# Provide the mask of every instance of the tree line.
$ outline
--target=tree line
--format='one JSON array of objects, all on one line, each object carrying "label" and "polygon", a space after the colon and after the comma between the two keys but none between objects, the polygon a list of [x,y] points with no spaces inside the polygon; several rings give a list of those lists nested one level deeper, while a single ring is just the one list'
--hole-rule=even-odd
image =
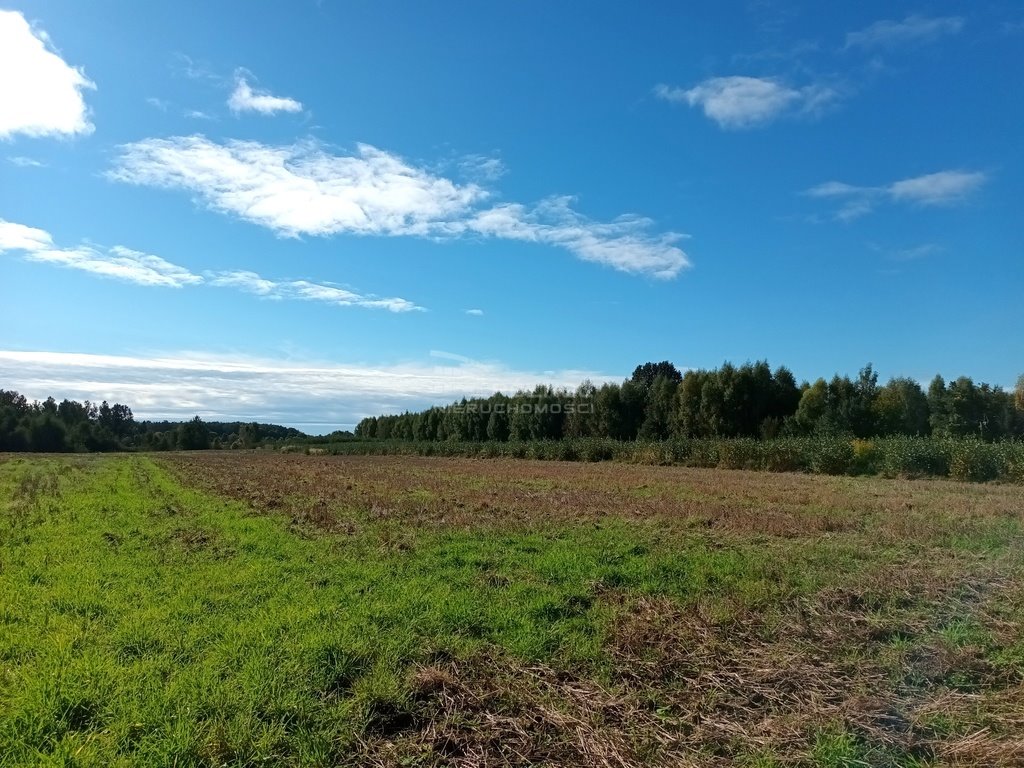
[{"label": "tree line", "polygon": [[59,402],[51,397],[41,402],[31,402],[16,391],[0,390],[0,451],[74,452],[95,452],[133,450],[199,450],[213,448],[249,448],[278,445],[288,440],[301,439],[307,437],[297,429],[253,422],[205,422],[198,415],[186,422],[154,421],[136,421],[129,406],[121,404],[81,402],[65,399]]},{"label": "tree line", "polygon": [[586,381],[574,390],[538,386],[533,390],[468,399],[422,411],[364,418],[354,430],[358,438],[427,441],[517,441],[596,437],[627,441],[722,437],[771,438],[789,436],[848,436],[860,438],[898,436],[971,437],[989,441],[1024,438],[1024,375],[1012,392],[964,376],[948,383],[937,375],[925,390],[913,379],[898,376],[881,385],[870,363],[854,378],[839,376],[799,384],[786,366],[772,369],[765,360],[736,366],[727,362],[717,369],[680,371],[669,361],[639,365],[628,380],[598,386]]}]

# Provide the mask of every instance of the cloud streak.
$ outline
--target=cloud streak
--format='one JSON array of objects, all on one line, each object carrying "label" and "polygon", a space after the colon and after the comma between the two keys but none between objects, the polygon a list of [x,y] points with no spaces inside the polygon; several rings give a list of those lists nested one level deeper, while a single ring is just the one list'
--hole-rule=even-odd
[{"label": "cloud streak", "polygon": [[71,248],[56,247],[49,232],[0,219],[0,254],[19,251],[27,261],[53,264],[144,286],[179,288],[206,283],[215,287],[230,287],[260,297],[278,300],[314,301],[342,307],[354,306],[373,309],[384,309],[395,313],[419,311],[423,308],[403,298],[363,295],[337,285],[303,280],[273,281],[250,271],[227,271],[207,273],[205,278],[160,257],[116,245],[106,250],[88,243]]},{"label": "cloud streak", "polygon": [[784,115],[817,115],[840,96],[833,88],[820,84],[815,84],[795,88],[778,79],[741,76],[709,78],[688,90],[661,84],[655,87],[655,96],[669,102],[686,104],[701,109],[707,118],[728,129],[744,129],[765,125]]},{"label": "cloud streak", "polygon": [[889,20],[880,20],[861,30],[849,33],[846,37],[845,50],[856,47],[867,48],[892,48],[901,46],[928,43],[945,36],[958,34],[964,26],[964,18],[955,16],[931,18],[914,14],[901,21]]},{"label": "cloud streak", "polygon": [[683,238],[678,233],[651,234],[652,221],[639,216],[622,216],[608,223],[590,220],[572,209],[569,197],[553,197],[533,207],[513,203],[485,206],[492,193],[475,182],[458,183],[368,144],[358,144],[353,155],[336,155],[311,141],[275,147],[252,141],[215,142],[200,135],[163,139],[148,139],[123,146],[109,177],[119,182],[191,192],[198,202],[215,211],[239,217],[286,237],[347,235],[410,236],[450,239],[468,236],[486,236],[562,247],[583,260],[604,264],[624,272],[670,279],[690,264],[685,253],[674,244]]},{"label": "cloud streak", "polygon": [[242,75],[237,75],[235,88],[229,97],[227,103],[230,109],[235,113],[252,112],[264,115],[273,115],[280,112],[291,113],[301,112],[303,108],[302,103],[292,98],[275,96],[264,90],[254,90]]},{"label": "cloud streak", "polygon": [[82,92],[96,87],[79,68],[68,65],[54,50],[46,33],[32,27],[20,12],[0,10],[0,140],[19,134],[35,137],[89,134],[94,130]]},{"label": "cloud streak", "polygon": [[384,309],[396,313],[425,310],[402,297],[382,298],[370,295],[363,295],[339,286],[326,283],[318,283],[305,280],[290,280],[278,281],[267,279],[252,271],[221,271],[207,274],[209,284],[218,287],[231,287],[259,297],[274,300],[295,300],[320,302],[343,307],[355,306],[376,309]]},{"label": "cloud streak", "polygon": [[532,388],[539,383],[573,388],[586,378],[598,382],[623,378],[585,370],[534,371],[514,369],[500,363],[475,361],[453,355],[433,354],[433,359],[380,365],[301,361],[233,355],[218,356],[188,352],[139,356],[0,350],[0,379],[32,400],[48,397],[115,401],[129,404],[138,418],[186,419],[198,414],[207,419],[269,421],[327,431],[355,425],[364,416],[418,409],[467,397]]},{"label": "cloud streak", "polygon": [[883,186],[859,186],[837,181],[829,181],[808,189],[805,194],[811,197],[841,201],[842,205],[836,213],[836,218],[847,222],[870,213],[881,203],[899,203],[930,207],[951,206],[964,202],[984,185],[989,177],[981,171],[948,170],[900,180]]},{"label": "cloud streak", "polygon": [[60,248],[55,245],[51,235],[46,231],[11,222],[0,220],[0,253],[13,251],[21,252],[24,258],[30,261],[46,263],[87,272],[145,286],[159,286],[176,288],[201,283],[202,278],[181,267],[156,256],[137,251],[118,245],[105,250],[85,243],[73,248]]}]

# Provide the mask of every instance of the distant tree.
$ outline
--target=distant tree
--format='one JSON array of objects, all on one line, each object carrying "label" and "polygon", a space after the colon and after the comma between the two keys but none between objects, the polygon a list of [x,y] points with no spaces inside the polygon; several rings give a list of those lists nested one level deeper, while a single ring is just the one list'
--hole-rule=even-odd
[{"label": "distant tree", "polygon": [[670,437],[672,426],[675,420],[674,415],[676,400],[676,392],[680,381],[660,373],[654,380],[648,391],[643,422],[639,430],[638,436],[644,439],[655,440],[663,440]]},{"label": "distant tree", "polygon": [[970,377],[962,376],[950,383],[947,392],[948,421],[947,428],[949,434],[953,436],[983,436],[987,425],[985,415],[985,405],[983,395]]},{"label": "distant tree", "polygon": [[197,415],[192,420],[180,424],[177,429],[177,437],[176,442],[179,450],[204,450],[210,447],[211,440],[209,431],[201,418]]},{"label": "distant tree", "polygon": [[948,392],[944,378],[940,375],[936,375],[930,383],[928,389],[927,398],[929,409],[929,420],[932,434],[936,436],[948,436],[950,415],[949,410],[949,401]]},{"label": "distant tree", "polygon": [[794,422],[798,431],[805,434],[810,434],[817,431],[828,407],[829,387],[824,379],[820,378],[803,390],[794,418]]},{"label": "distant tree", "polygon": [[918,383],[910,378],[894,378],[879,390],[873,406],[876,433],[882,435],[927,435],[930,431],[928,399]]},{"label": "distant tree", "polygon": [[667,360],[655,363],[651,361],[638,366],[634,370],[630,381],[642,385],[647,388],[651,387],[659,376],[662,376],[677,384],[682,380],[682,375],[672,363]]},{"label": "distant tree", "polygon": [[56,409],[55,402],[52,408],[46,407],[40,416],[32,420],[29,429],[29,444],[32,451],[41,452],[59,452],[67,450],[65,426],[55,417]]},{"label": "distant tree", "polygon": [[566,416],[564,427],[565,436],[575,438],[596,436],[599,432],[599,427],[596,409],[596,401],[597,389],[590,380],[585,380],[576,390],[571,400],[572,409]]}]

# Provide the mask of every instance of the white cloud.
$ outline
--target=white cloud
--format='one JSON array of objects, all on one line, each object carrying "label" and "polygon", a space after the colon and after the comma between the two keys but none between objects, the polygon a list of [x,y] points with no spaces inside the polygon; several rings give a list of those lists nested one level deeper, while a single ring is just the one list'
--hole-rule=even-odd
[{"label": "white cloud", "polygon": [[398,412],[451,402],[460,398],[529,389],[540,383],[573,388],[586,378],[598,383],[623,378],[585,370],[533,371],[514,369],[500,363],[475,361],[455,355],[431,355],[434,360],[383,364],[312,362],[231,355],[216,356],[190,352],[141,356],[123,356],[34,351],[0,351],[0,381],[34,400],[48,397],[128,403],[137,417],[185,419],[197,414],[207,419],[268,421],[330,430],[352,426],[364,416]]},{"label": "white cloud", "polygon": [[919,15],[910,15],[902,21],[880,20],[861,30],[847,34],[845,48],[858,47],[868,48],[875,47],[895,47],[901,45],[931,42],[943,36],[959,33],[964,25],[964,19],[960,17],[939,17],[931,18]]},{"label": "white cloud", "polygon": [[44,249],[29,252],[26,256],[28,260],[53,264],[126,281],[145,286],[157,286],[177,288],[202,282],[202,278],[181,267],[156,256],[129,249],[122,246],[115,246],[105,251],[86,245],[65,249]]},{"label": "white cloud", "polygon": [[485,181],[495,181],[504,175],[508,171],[501,159],[497,157],[484,155],[466,155],[459,163],[459,168],[467,176]]},{"label": "white cloud", "polygon": [[881,203],[885,202],[913,204],[923,206],[950,206],[964,201],[984,185],[988,177],[984,172],[955,170],[948,170],[906,179],[881,186],[858,186],[836,181],[829,181],[811,188],[804,193],[811,197],[841,200],[843,204],[836,213],[836,218],[845,221],[849,221],[871,212]]},{"label": "white cloud", "polygon": [[32,27],[20,12],[0,10],[0,140],[20,133],[31,137],[51,136],[66,136],[91,133],[95,127],[89,121],[88,110],[83,97],[83,90],[96,88],[80,69],[68,65],[54,50],[46,33]]},{"label": "white cloud", "polygon": [[8,158],[8,161],[13,165],[24,168],[28,168],[33,167],[37,168],[46,166],[46,164],[35,159],[23,156],[13,156]]},{"label": "white cloud", "polygon": [[690,264],[685,253],[674,244],[685,237],[671,232],[653,236],[647,234],[652,222],[648,219],[636,216],[624,216],[607,223],[591,221],[570,208],[571,197],[553,197],[530,209],[518,204],[503,204],[481,212],[465,224],[468,231],[504,239],[530,241],[563,247],[581,259],[606,265],[623,272],[645,274],[661,279],[671,279]]},{"label": "white cloud", "polygon": [[53,244],[51,235],[43,230],[0,219],[0,252],[15,250],[31,252],[51,248]]},{"label": "white cloud", "polygon": [[209,274],[209,285],[221,287],[232,287],[260,297],[276,300],[289,299],[322,302],[338,306],[356,306],[377,309],[384,309],[396,313],[414,311],[423,311],[423,307],[418,306],[408,300],[396,297],[385,298],[361,294],[334,285],[303,280],[276,281],[267,279],[252,271],[227,271]]},{"label": "white cloud", "polygon": [[154,108],[166,113],[171,103],[166,100],[155,97],[147,97],[145,102]]},{"label": "white cloud", "polygon": [[218,287],[229,287],[262,297],[279,300],[286,299],[323,302],[342,307],[354,306],[395,312],[424,311],[421,307],[403,298],[363,295],[335,285],[304,280],[272,281],[250,271],[228,271],[207,273],[206,279],[162,258],[118,245],[105,249],[87,243],[71,248],[61,248],[54,245],[52,237],[46,231],[11,222],[0,220],[0,253],[19,251],[26,260],[57,265],[146,286],[157,286],[177,288],[205,283]]},{"label": "white cloud", "polygon": [[177,288],[202,282],[202,278],[181,267],[156,256],[129,249],[119,245],[104,250],[86,243],[73,248],[60,248],[54,245],[51,235],[43,230],[11,222],[0,220],[0,253],[19,250],[27,260],[53,264],[147,286],[160,286]]},{"label": "white cloud", "polygon": [[960,202],[983,185],[987,177],[983,172],[945,171],[894,182],[887,190],[894,200],[911,202],[926,205],[946,205]]},{"label": "white cloud", "polygon": [[481,309],[477,308],[465,309],[465,314],[471,316],[483,316],[485,312]]},{"label": "white cloud", "polygon": [[434,224],[462,214],[486,194],[475,184],[461,186],[409,165],[398,157],[361,143],[353,156],[330,155],[311,142],[279,147],[244,141],[232,141],[222,145],[200,136],[165,139],[149,139],[125,146],[111,177],[128,183],[189,190],[215,210],[234,214],[286,236],[339,234],[427,234]]},{"label": "white cloud", "polygon": [[741,76],[712,77],[689,89],[659,85],[655,89],[655,95],[667,101],[685,103],[692,107],[700,107],[706,116],[724,128],[748,128],[769,123],[785,113],[817,114],[838,98],[838,92],[827,86],[818,83],[796,89],[776,79]]},{"label": "white cloud", "polygon": [[674,233],[648,234],[652,221],[638,216],[624,216],[607,223],[590,220],[571,209],[568,197],[554,197],[532,208],[510,202],[482,210],[480,206],[491,194],[476,183],[460,184],[409,163],[399,157],[366,144],[358,144],[354,155],[332,155],[313,142],[274,147],[255,142],[237,141],[219,144],[202,136],[150,139],[124,146],[110,178],[129,183],[190,191],[211,209],[235,215],[286,236],[344,234],[452,238],[475,234],[554,245],[567,249],[580,258],[626,271],[670,279],[689,264],[685,253],[673,244],[683,237]]},{"label": "white cloud", "polygon": [[302,110],[302,104],[295,99],[275,96],[266,91],[254,90],[243,76],[239,75],[236,78],[236,86],[229,98],[227,104],[234,113],[249,112],[255,112],[265,115],[271,115],[281,112],[295,113]]}]

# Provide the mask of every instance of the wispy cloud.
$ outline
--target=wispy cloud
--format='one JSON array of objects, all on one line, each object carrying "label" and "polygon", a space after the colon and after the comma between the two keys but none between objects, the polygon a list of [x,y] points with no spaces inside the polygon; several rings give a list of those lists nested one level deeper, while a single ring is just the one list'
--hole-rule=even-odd
[{"label": "wispy cloud", "polygon": [[35,159],[23,156],[13,156],[8,158],[8,162],[18,167],[27,168],[34,168],[45,167],[46,164]]},{"label": "wispy cloud", "polygon": [[498,362],[484,362],[456,356],[382,364],[322,362],[183,352],[133,356],[98,355],[41,351],[0,351],[0,381],[31,398],[42,399],[48,396],[130,403],[137,417],[185,419],[197,414],[207,419],[259,420],[332,429],[352,426],[365,416],[443,404],[465,397],[489,395],[496,391],[512,392],[542,383],[573,388],[586,378],[598,383],[622,378],[595,371],[581,370],[540,371],[515,369]]},{"label": "wispy cloud", "polygon": [[840,97],[833,87],[818,83],[796,88],[779,79],[741,76],[712,77],[689,89],[659,84],[655,89],[656,96],[668,101],[701,108],[706,116],[724,128],[736,129],[749,128],[767,124],[785,114],[817,115]]},{"label": "wispy cloud", "polygon": [[386,310],[397,313],[415,311],[423,311],[423,307],[418,306],[408,300],[396,297],[384,298],[371,295],[363,295],[342,287],[326,283],[319,283],[303,280],[274,281],[263,277],[253,271],[222,271],[208,274],[209,285],[220,287],[232,287],[260,297],[275,300],[297,300],[321,302],[342,307],[355,306]]},{"label": "wispy cloud", "polygon": [[166,113],[170,106],[170,102],[166,100],[155,97],[146,97],[146,103],[158,110]]},{"label": "wispy cloud", "polygon": [[553,197],[532,208],[513,203],[499,205],[481,212],[463,224],[466,231],[503,239],[542,243],[565,248],[582,260],[603,264],[623,272],[645,274],[661,279],[671,279],[690,264],[685,255],[675,244],[685,237],[674,232],[651,236],[649,232],[653,222],[649,219],[637,216],[622,216],[610,222],[594,222],[571,209],[572,197]]},{"label": "wispy cloud", "polygon": [[236,81],[235,88],[229,97],[227,103],[230,109],[235,113],[248,112],[254,112],[265,115],[271,115],[281,112],[294,113],[302,111],[302,104],[293,98],[275,96],[264,90],[253,89],[243,74],[236,74]]},{"label": "wispy cloud", "polygon": [[638,216],[622,216],[610,222],[592,221],[571,208],[569,197],[553,197],[533,207],[512,203],[484,207],[492,193],[476,182],[461,184],[410,163],[395,155],[362,143],[352,155],[333,155],[313,141],[277,147],[243,140],[219,144],[199,135],[166,139],[149,139],[124,146],[109,178],[128,183],[189,191],[213,210],[238,216],[285,236],[344,234],[452,238],[477,235],[540,243],[564,248],[584,260],[605,264],[621,271],[671,279],[689,264],[685,253],[675,245],[683,237],[675,233],[651,234],[652,221]]},{"label": "wispy cloud", "polygon": [[475,316],[484,316],[484,310],[477,308],[472,308],[470,309],[466,309],[465,312],[466,315]]},{"label": "wispy cloud", "polygon": [[870,48],[882,47],[891,48],[903,45],[927,43],[934,41],[944,36],[957,34],[961,31],[965,23],[963,18],[958,16],[938,17],[929,17],[918,15],[910,15],[901,21],[889,20],[880,20],[861,30],[846,34],[846,49],[855,47]]},{"label": "wispy cloud", "polygon": [[48,36],[44,31],[33,28],[20,12],[0,10],[0,140],[19,134],[35,137],[89,134],[94,130],[82,92],[96,87],[79,68],[70,66],[54,51]]},{"label": "wispy cloud", "polygon": [[202,282],[202,278],[179,266],[153,255],[118,246],[103,251],[85,244],[71,249],[45,249],[29,252],[26,256],[29,260],[48,263],[92,273],[146,286],[157,286],[177,288]]},{"label": "wispy cloud", "polygon": [[434,224],[462,214],[474,203],[487,196],[475,183],[462,186],[412,166],[394,156],[363,143],[352,156],[330,155],[313,142],[282,146],[271,146],[249,141],[231,141],[222,145],[200,136],[150,139],[124,146],[116,166],[109,175],[114,179],[135,184],[192,191],[214,210],[234,214],[286,236],[339,234],[428,234]]},{"label": "wispy cloud", "polygon": [[503,176],[508,171],[500,158],[493,156],[475,154],[464,156],[458,164],[464,174],[470,177],[484,181],[495,181]]},{"label": "wispy cloud", "polygon": [[817,198],[841,200],[843,204],[836,213],[836,218],[847,222],[871,212],[881,202],[906,203],[924,206],[948,206],[963,202],[984,185],[988,177],[983,171],[948,170],[901,180],[883,186],[859,186],[837,181],[829,181],[807,190],[805,194]]},{"label": "wispy cloud", "polygon": [[89,244],[82,244],[72,248],[62,248],[55,246],[51,235],[46,231],[11,222],[0,220],[0,253],[18,251],[26,260],[48,263],[146,286],[159,286],[176,288],[201,283],[203,279],[186,269],[153,255],[137,251],[118,245],[108,249],[102,249]]},{"label": "wispy cloud", "polygon": [[0,253],[19,252],[25,260],[71,268],[140,285],[179,288],[205,283],[217,287],[228,287],[268,299],[314,301],[342,307],[354,306],[373,309],[382,309],[397,313],[423,310],[423,308],[403,298],[365,295],[337,285],[306,280],[270,280],[250,271],[239,270],[233,271],[209,272],[204,277],[160,257],[116,245],[107,249],[87,243],[69,248],[55,246],[52,236],[47,231],[0,219]]}]

